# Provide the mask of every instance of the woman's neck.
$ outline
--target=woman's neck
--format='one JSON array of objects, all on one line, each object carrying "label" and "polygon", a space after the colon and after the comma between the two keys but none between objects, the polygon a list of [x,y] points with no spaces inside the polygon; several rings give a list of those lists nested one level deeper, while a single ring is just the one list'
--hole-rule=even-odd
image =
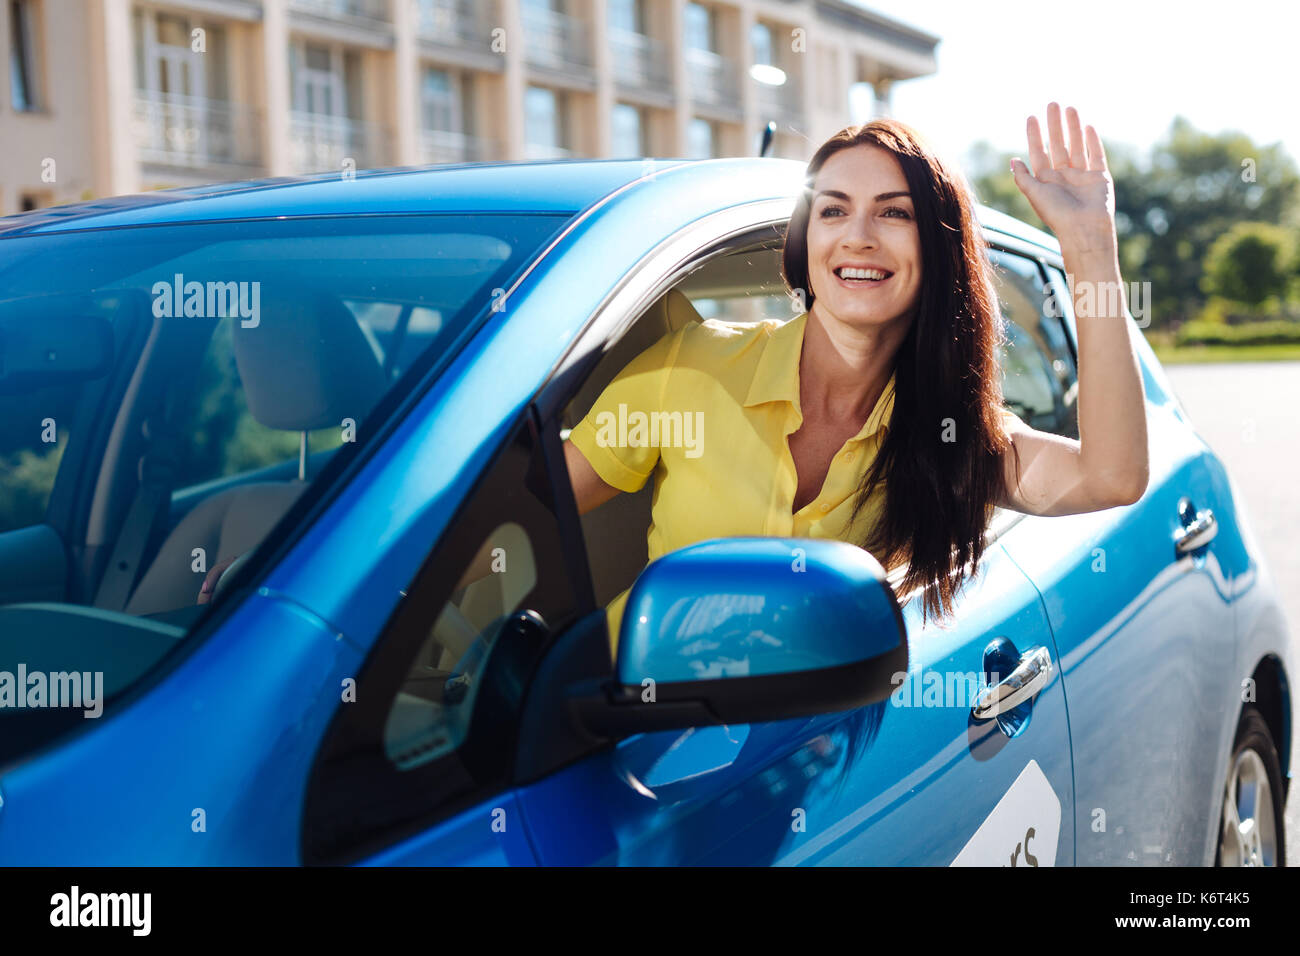
[{"label": "woman's neck", "polygon": [[905,324],[894,322],[871,328],[852,327],[833,319],[826,320],[814,305],[806,320],[799,364],[800,404],[804,417],[814,416],[823,419],[865,421],[879,400],[893,370],[894,360],[907,329]]}]

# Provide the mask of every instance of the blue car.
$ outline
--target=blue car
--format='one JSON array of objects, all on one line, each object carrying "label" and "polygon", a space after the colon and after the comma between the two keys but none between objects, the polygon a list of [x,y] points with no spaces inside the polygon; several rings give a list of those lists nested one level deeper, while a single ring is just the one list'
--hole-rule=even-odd
[{"label": "blue car", "polygon": [[[61,207],[0,221],[0,864],[455,864],[1282,865],[1282,814],[1295,761],[1294,652],[1268,570],[1228,470],[1197,432],[1147,345],[1140,344],[1150,438],[1150,486],[1134,505],[1058,518],[997,511],[985,560],[959,591],[953,623],[921,622],[919,602],[866,551],[839,541],[749,537],[706,541],[645,564],[653,484],[579,517],[564,466],[564,440],[616,372],[683,321],[754,322],[797,315],[780,277],[780,244],[806,169],[794,161],[736,158],[479,164],[207,187]],[[1077,337],[1057,243],[993,209],[980,209],[1008,334],[1002,357],[1007,406],[1035,428],[1077,438]],[[633,585],[613,660],[604,605]]]}]

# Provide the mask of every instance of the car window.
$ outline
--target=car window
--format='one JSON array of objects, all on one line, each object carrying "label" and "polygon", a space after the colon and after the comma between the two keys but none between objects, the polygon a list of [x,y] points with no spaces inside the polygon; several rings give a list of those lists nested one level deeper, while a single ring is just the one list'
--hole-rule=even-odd
[{"label": "car window", "polygon": [[769,242],[750,245],[710,258],[688,274],[678,285],[703,319],[717,319],[728,322],[752,323],[772,318],[786,320],[796,317],[803,310],[794,308],[781,276],[781,251],[780,242]]},{"label": "car window", "polygon": [[1077,407],[1077,370],[1056,299],[1037,263],[1022,256],[994,249],[991,254],[1006,340],[1000,355],[1003,377],[1004,400],[1007,406],[1031,427],[1067,437],[1078,438]]},{"label": "car window", "polygon": [[[124,693],[169,649],[180,645],[202,615],[200,588],[214,567],[256,555],[264,539],[280,543],[294,528],[270,538],[270,532],[293,514],[333,457],[376,436],[384,418],[436,363],[447,359],[491,310],[499,295],[569,219],[565,215],[463,214],[203,223],[0,239],[0,587],[0,669],[27,659],[49,633],[71,633],[74,606],[124,614],[140,621],[140,642],[116,636],[122,670],[104,681]],[[175,629],[176,641],[158,642],[159,624]],[[17,609],[40,601],[40,614]]]},{"label": "car window", "polygon": [[508,787],[524,694],[530,676],[553,640],[580,612],[542,457],[527,427],[521,425],[477,487],[475,493],[411,583],[357,678],[355,699],[343,701],[316,763],[305,808],[304,841],[308,862],[334,862],[356,858]]}]

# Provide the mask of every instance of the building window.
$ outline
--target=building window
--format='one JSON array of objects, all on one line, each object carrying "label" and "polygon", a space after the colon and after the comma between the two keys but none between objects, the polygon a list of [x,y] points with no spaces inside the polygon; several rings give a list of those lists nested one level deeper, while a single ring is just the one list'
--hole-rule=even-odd
[{"label": "building window", "polygon": [[295,111],[341,118],[352,116],[354,110],[360,108],[360,61],[354,53],[344,52],[341,48],[312,43],[302,43],[291,47],[291,70],[293,77],[293,98]]},{"label": "building window", "polygon": [[10,0],[8,6],[10,38],[10,84],[12,108],[17,111],[37,111],[42,105],[39,87],[38,38],[37,12],[33,0]]},{"label": "building window", "polygon": [[717,157],[717,152],[715,123],[701,118],[693,118],[688,127],[688,158],[700,159]]},{"label": "building window", "polygon": [[645,33],[643,7],[640,0],[608,0],[608,24],[610,28],[643,34]]},{"label": "building window", "polygon": [[471,77],[438,68],[429,67],[424,70],[421,94],[424,128],[428,130],[455,132],[469,132],[473,115],[471,101]]},{"label": "building window", "polygon": [[684,22],[686,46],[692,49],[715,51],[713,10],[695,2],[687,2],[684,13]]},{"label": "building window", "polygon": [[565,129],[565,105],[563,95],[543,87],[529,86],[525,96],[525,112],[526,154],[529,159],[557,158],[567,156]]},{"label": "building window", "polygon": [[761,23],[755,23],[751,30],[751,44],[753,52],[753,63],[760,65],[775,65],[773,59],[773,43],[772,30],[768,25]]},{"label": "building window", "polygon": [[622,102],[614,106],[612,116],[612,154],[616,157],[642,157],[645,153],[643,112],[636,107]]}]

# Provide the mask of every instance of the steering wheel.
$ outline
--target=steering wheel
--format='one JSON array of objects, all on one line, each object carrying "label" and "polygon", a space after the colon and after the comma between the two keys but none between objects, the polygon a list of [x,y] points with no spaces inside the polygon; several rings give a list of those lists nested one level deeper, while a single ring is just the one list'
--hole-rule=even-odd
[{"label": "steering wheel", "polygon": [[233,579],[234,575],[233,573],[244,564],[252,553],[252,548],[250,550],[240,555],[222,572],[213,588],[210,601],[215,601],[217,597],[221,594],[227,582]]}]

